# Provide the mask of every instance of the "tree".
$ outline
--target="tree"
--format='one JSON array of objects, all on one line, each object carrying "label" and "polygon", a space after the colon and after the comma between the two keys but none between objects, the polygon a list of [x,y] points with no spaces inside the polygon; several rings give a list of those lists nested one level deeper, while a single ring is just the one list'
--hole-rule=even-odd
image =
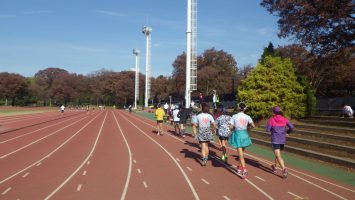
[{"label": "tree", "polygon": [[262,55],[260,60],[258,61],[262,64],[263,64],[265,57],[270,56],[276,56],[276,54],[273,44],[270,42],[269,41],[268,47],[265,47]]},{"label": "tree", "polygon": [[262,0],[261,5],[267,9],[270,13],[280,17],[278,23],[280,31],[278,35],[280,38],[293,37],[301,43],[305,47],[309,49],[315,55],[324,57],[334,53],[339,52],[349,47],[354,47],[354,41],[355,27],[354,18],[355,8],[352,0],[282,0]]},{"label": "tree", "polygon": [[290,60],[277,57],[267,56],[264,60],[263,64],[259,63],[246,79],[242,81],[242,82],[238,89],[238,92],[240,100],[246,103],[249,108],[250,115],[258,119],[262,119],[271,115],[270,108],[276,105],[280,106],[287,115],[298,118],[305,116],[305,102],[306,98],[304,92],[304,88],[297,81],[294,69]]},{"label": "tree", "polygon": [[15,103],[16,99],[21,98],[26,95],[27,85],[26,78],[18,74],[3,72],[4,73],[0,73],[0,97],[7,99],[5,100],[11,99],[11,105],[15,107]]}]

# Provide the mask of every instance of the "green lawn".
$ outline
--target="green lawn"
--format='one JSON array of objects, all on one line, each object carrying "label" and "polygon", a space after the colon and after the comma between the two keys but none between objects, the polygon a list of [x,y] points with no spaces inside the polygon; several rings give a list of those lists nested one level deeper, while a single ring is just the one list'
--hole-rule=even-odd
[{"label": "green lawn", "polygon": [[13,116],[18,115],[29,114],[40,113],[52,111],[53,110],[0,110],[0,117],[3,116]]},{"label": "green lawn", "polygon": [[[305,157],[286,152],[284,152],[283,155],[286,165],[291,165],[299,169],[301,169],[333,179],[350,185],[355,186],[355,173],[347,171],[344,169],[329,165],[319,162],[311,160]],[[250,152],[251,153],[259,157],[272,161],[274,158],[273,152],[271,151],[271,147],[269,148],[261,145],[253,144],[252,146],[246,149],[246,153]],[[137,112],[137,114],[141,115],[150,119],[155,120],[153,113]],[[187,131],[191,133],[191,128],[187,126]]]}]

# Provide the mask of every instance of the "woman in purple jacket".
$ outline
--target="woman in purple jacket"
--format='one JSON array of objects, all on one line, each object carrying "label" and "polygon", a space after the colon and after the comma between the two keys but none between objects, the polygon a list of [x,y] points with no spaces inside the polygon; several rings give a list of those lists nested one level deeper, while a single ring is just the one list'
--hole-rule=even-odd
[{"label": "woman in purple jacket", "polygon": [[266,130],[267,132],[271,132],[271,140],[272,146],[275,156],[275,164],[271,166],[273,172],[276,173],[277,164],[279,164],[281,168],[283,171],[283,177],[287,179],[288,173],[287,169],[285,166],[283,158],[282,160],[281,152],[284,148],[284,144],[286,143],[286,125],[288,128],[287,133],[291,133],[294,127],[289,121],[288,119],[284,117],[280,108],[280,107],[276,106],[272,108],[273,116],[268,120]]}]

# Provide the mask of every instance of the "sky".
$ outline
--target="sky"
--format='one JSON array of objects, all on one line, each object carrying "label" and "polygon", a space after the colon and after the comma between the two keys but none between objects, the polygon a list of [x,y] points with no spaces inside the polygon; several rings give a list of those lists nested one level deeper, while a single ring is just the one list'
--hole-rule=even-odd
[{"label": "sky", "polygon": [[[37,72],[48,67],[56,67],[64,69],[72,73],[87,74],[103,69],[115,71],[129,70],[135,66],[135,58],[132,52],[134,48],[140,49],[140,71],[144,73],[145,69],[145,51],[146,39],[141,29],[145,25],[152,27],[151,42],[152,54],[151,58],[152,76],[164,75],[171,76],[173,69],[172,64],[178,55],[186,51],[186,14],[187,0],[0,0],[0,72],[6,72],[17,73],[30,78]],[[271,15],[260,5],[260,0],[198,0],[197,29],[197,51],[200,56],[206,49],[224,50],[235,57],[238,68],[248,64],[255,66],[263,51],[270,41],[275,46],[289,44],[289,40],[277,38],[277,17]]]}]

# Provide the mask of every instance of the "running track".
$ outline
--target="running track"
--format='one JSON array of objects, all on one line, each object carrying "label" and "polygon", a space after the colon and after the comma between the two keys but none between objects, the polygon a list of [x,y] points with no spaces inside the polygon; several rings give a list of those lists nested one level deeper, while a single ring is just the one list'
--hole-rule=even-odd
[{"label": "running track", "polygon": [[[247,179],[243,180],[234,171],[237,161],[230,156],[230,165],[224,165],[217,159],[216,154],[220,154],[216,148],[211,148],[210,161],[206,167],[201,167],[199,146],[193,138],[189,137],[184,139],[174,136],[170,128],[165,125],[165,134],[161,137],[153,133],[155,122],[139,116],[122,111],[105,110],[88,113],[84,112],[66,112],[63,117],[57,112],[0,118],[0,124],[4,124],[0,133],[0,200],[33,199],[163,199],[263,199],[355,199],[355,188],[329,179],[290,168],[289,177],[284,179],[271,173],[269,169],[271,162],[253,155],[247,154],[247,159],[249,174]],[[229,148],[229,154],[235,155],[235,151]]]}]

